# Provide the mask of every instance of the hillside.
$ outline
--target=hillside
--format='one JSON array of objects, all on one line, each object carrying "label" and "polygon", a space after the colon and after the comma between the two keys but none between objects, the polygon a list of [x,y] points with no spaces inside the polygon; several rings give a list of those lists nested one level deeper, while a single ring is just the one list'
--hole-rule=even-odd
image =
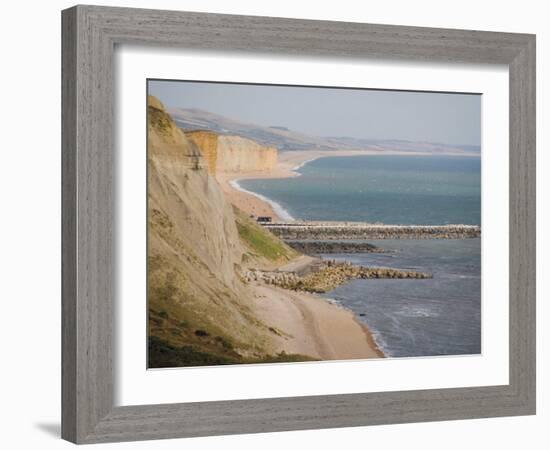
[{"label": "hillside", "polygon": [[479,155],[481,147],[470,145],[452,145],[439,143],[417,142],[402,140],[361,139],[342,136],[313,136],[291,130],[285,127],[275,125],[271,126],[262,126],[255,124],[243,122],[217,114],[193,108],[174,108],[169,111],[179,127],[186,131],[199,129],[213,131],[220,135],[235,135],[250,139],[266,146],[271,146],[283,151],[312,150],[371,150],[383,152],[388,151],[419,152],[438,154],[466,154]]},{"label": "hillside", "polygon": [[179,127],[186,131],[200,129],[213,131],[221,135],[237,135],[257,142],[263,145],[275,147],[280,150],[338,149],[338,147],[329,143],[323,138],[318,138],[289,130],[284,127],[264,127],[235,120],[216,114],[197,109],[192,109],[174,108],[169,111]]},{"label": "hillside", "polygon": [[270,327],[255,316],[254,309],[254,292],[242,279],[241,274],[248,263],[269,264],[271,260],[286,259],[296,254],[276,238],[241,214],[237,223],[233,209],[226,201],[217,183],[208,172],[207,163],[197,146],[191,142],[177,126],[157,99],[150,97],[148,103],[148,263],[149,367],[216,364],[279,359],[272,342]]}]

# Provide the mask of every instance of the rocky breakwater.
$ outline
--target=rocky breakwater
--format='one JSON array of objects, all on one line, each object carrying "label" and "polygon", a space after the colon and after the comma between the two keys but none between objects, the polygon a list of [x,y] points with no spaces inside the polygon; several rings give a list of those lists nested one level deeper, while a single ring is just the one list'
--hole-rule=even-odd
[{"label": "rocky breakwater", "polygon": [[309,255],[326,254],[345,253],[349,254],[358,253],[385,253],[386,251],[372,244],[366,242],[334,241],[319,241],[307,240],[305,241],[286,241],[287,245],[300,252]]},{"label": "rocky breakwater", "polygon": [[273,234],[286,241],[299,240],[321,241],[338,240],[393,239],[459,239],[480,237],[481,233],[480,227],[476,225],[396,225],[374,224],[359,222],[293,222],[289,223],[264,224]]},{"label": "rocky breakwater", "polygon": [[185,134],[199,148],[208,164],[209,174],[226,173],[239,173],[261,171],[270,171],[276,167],[278,154],[276,148],[262,145],[252,140],[237,136],[219,134],[208,130],[196,130],[192,131],[186,131]]},{"label": "rocky breakwater", "polygon": [[274,272],[256,270],[248,271],[245,275],[245,281],[249,282],[258,281],[288,289],[316,293],[326,293],[347,282],[353,279],[375,279],[379,278],[404,279],[425,279],[434,277],[431,273],[404,270],[382,267],[369,267],[359,266],[346,262],[327,261],[320,265],[318,270],[304,276],[299,276],[294,273],[272,271]]}]

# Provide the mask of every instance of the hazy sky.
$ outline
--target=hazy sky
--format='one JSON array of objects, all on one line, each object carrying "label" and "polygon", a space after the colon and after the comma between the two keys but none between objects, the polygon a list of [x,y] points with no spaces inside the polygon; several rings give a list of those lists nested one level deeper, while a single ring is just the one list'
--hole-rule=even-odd
[{"label": "hazy sky", "polygon": [[208,83],[177,81],[149,81],[149,93],[158,97],[167,107],[198,108],[234,119],[265,126],[283,126],[293,130],[316,136],[339,136],[374,139],[396,139],[454,144],[480,145],[481,127],[481,96],[473,94],[456,94],[367,90],[363,89],[341,89],[240,84]]}]

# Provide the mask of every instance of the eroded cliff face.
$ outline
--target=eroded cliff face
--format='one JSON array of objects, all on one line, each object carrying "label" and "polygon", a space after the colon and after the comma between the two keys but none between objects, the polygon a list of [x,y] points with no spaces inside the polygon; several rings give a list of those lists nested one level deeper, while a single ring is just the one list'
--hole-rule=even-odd
[{"label": "eroded cliff face", "polygon": [[185,135],[191,142],[195,143],[200,150],[208,166],[209,172],[211,174],[215,174],[217,170],[217,156],[218,134],[206,131],[194,131],[190,132],[186,132]]},{"label": "eroded cliff face", "polygon": [[219,171],[226,172],[268,171],[274,169],[277,164],[277,149],[273,147],[265,147],[251,140],[236,136],[221,136],[218,138],[217,157],[217,166]]},{"label": "eroded cliff face", "polygon": [[269,147],[261,145],[254,141],[237,136],[220,135],[214,132],[201,130],[199,131],[191,131],[184,134],[199,147],[208,165],[209,170],[211,174],[222,173],[233,173],[257,171],[268,171],[274,169],[277,164],[277,149],[273,147]]},{"label": "eroded cliff face", "polygon": [[163,351],[168,351],[162,346],[171,345],[179,348],[192,344],[192,356],[203,355],[206,359],[215,355],[216,360],[207,359],[203,362],[221,363],[232,358],[245,356],[260,357],[268,351],[268,343],[264,337],[265,325],[255,318],[252,312],[253,293],[240,278],[240,268],[245,250],[240,242],[233,209],[225,200],[219,185],[207,170],[208,164],[199,149],[176,125],[158,100],[150,97],[148,105],[148,293],[150,352],[156,359],[151,366],[161,367]]}]

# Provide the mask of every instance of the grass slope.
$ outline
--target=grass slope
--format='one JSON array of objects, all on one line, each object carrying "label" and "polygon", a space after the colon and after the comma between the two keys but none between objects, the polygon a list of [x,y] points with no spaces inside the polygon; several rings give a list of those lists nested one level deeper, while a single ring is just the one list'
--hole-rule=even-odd
[{"label": "grass slope", "polygon": [[289,261],[300,254],[287,245],[280,239],[269,231],[249,218],[245,213],[234,207],[237,227],[240,239],[249,251],[249,256],[265,259],[273,263]]}]

